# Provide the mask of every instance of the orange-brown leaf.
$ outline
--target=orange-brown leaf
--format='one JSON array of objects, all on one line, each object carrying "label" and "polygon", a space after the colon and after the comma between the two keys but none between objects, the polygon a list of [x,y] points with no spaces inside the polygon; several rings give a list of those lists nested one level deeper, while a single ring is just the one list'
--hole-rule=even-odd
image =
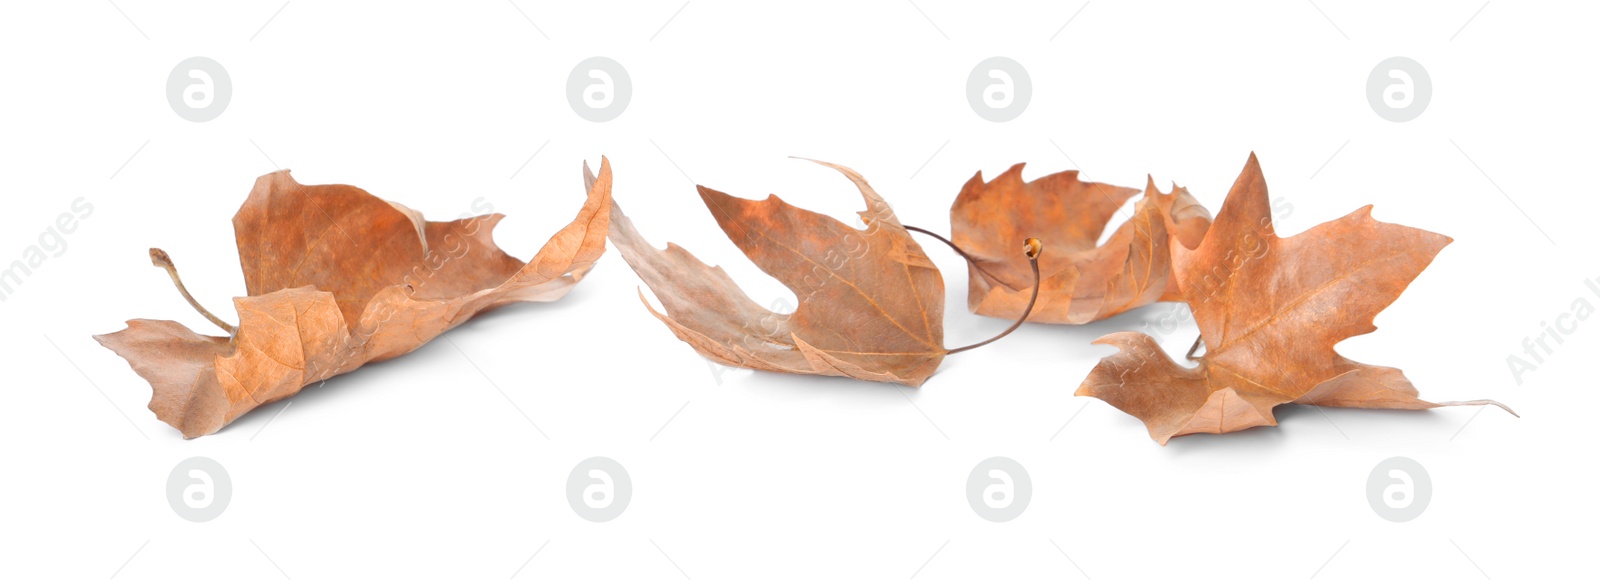
[{"label": "orange-brown leaf", "polygon": [[1078,180],[1078,171],[1056,173],[1028,182],[1023,182],[1021,163],[987,183],[979,172],[963,188],[951,208],[953,242],[970,254],[968,304],[973,313],[1016,320],[1024,313],[1034,289],[1030,266],[1014,259],[1015,240],[1036,236],[1052,249],[1038,260],[1042,278],[1038,301],[1027,320],[1033,322],[1080,324],[1102,319],[1157,301],[1179,299],[1170,279],[1170,237],[1190,247],[1198,243],[1210,222],[1210,214],[1184,189],[1175,187],[1172,193],[1162,194],[1150,180],[1132,215],[1102,244],[1096,244],[1110,221],[1126,201],[1140,192],[1135,189]]},{"label": "orange-brown leaf", "polygon": [[601,173],[575,219],[552,237],[531,261],[524,263],[496,247],[491,232],[503,216],[497,214],[444,222],[428,222],[417,212],[346,185],[305,186],[294,181],[286,169],[260,177],[233,221],[248,294],[233,301],[240,320],[233,338],[200,335],[171,320],[130,320],[126,329],[94,338],[121,356],[152,386],[151,411],[190,438],[213,433],[255,407],[296,394],[304,386],[356,369],[366,363],[404,355],[481,312],[514,302],[556,300],[570,290],[603,253],[611,206],[609,162],[602,160]]},{"label": "orange-brown leaf", "polygon": [[1398,369],[1357,363],[1338,355],[1333,347],[1344,339],[1374,331],[1373,318],[1393,301],[1451,240],[1444,235],[1373,220],[1369,206],[1290,238],[1278,238],[1273,227],[1265,182],[1253,154],[1198,248],[1174,247],[1174,269],[1185,301],[1191,306],[1207,351],[1194,368],[1178,365],[1147,335],[1130,332],[1111,334],[1095,342],[1119,347],[1119,352],[1102,360],[1078,388],[1077,395],[1097,397],[1144,421],[1153,439],[1164,445],[1171,437],[1193,433],[1222,433],[1276,423],[1272,408],[1285,403],[1388,409],[1426,409],[1444,405],[1499,404],[1484,400],[1435,404],[1419,399],[1417,391]]},{"label": "orange-brown leaf", "polygon": [[888,206],[860,175],[845,167],[818,162],[839,171],[856,184],[868,207],[859,214],[866,227],[859,230],[829,217],[792,206],[773,195],[761,201],[738,198],[701,186],[698,193],[725,233],[757,266],[795,292],[799,302],[793,314],[779,314],[752,301],[721,268],[708,266],[683,249],[670,243],[664,251],[652,247],[615,205],[610,236],[613,244],[659,299],[665,312],[646,306],[680,338],[704,356],[723,365],[779,372],[826,375],[918,385],[932,375],[945,355],[942,324],[944,291],[941,275]]}]

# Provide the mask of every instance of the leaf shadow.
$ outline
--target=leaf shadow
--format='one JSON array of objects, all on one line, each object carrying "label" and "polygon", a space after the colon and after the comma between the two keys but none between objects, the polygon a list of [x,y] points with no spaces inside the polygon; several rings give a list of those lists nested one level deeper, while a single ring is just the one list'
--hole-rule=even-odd
[{"label": "leaf shadow", "polygon": [[1321,437],[1339,444],[1353,444],[1365,440],[1391,441],[1409,439],[1435,440],[1442,434],[1451,438],[1472,420],[1472,412],[1451,414],[1449,408],[1421,410],[1341,408],[1288,404],[1275,408],[1278,427],[1263,426],[1232,433],[1187,435],[1171,439],[1166,447],[1182,455],[1217,453],[1228,454],[1254,454],[1280,447],[1290,438]]},{"label": "leaf shadow", "polygon": [[889,393],[896,389],[915,399],[918,389],[897,384],[869,381],[843,377],[788,373],[754,370],[747,376],[724,380],[720,387],[758,388],[778,392],[785,395],[811,399],[825,398],[837,400],[850,399],[867,399],[874,400],[882,396],[878,393]]},{"label": "leaf shadow", "polygon": [[547,302],[517,302],[480,313],[460,325],[421,345],[412,352],[388,360],[367,363],[350,372],[306,385],[294,395],[257,407],[219,430],[217,434],[249,433],[247,439],[255,439],[292,404],[311,406],[335,397],[347,397],[364,390],[375,388],[396,377],[394,372],[415,365],[423,366],[449,364],[443,359],[461,356],[448,344],[439,344],[455,335],[468,335],[503,326],[526,326],[529,313],[584,308],[583,304],[594,300],[595,292],[583,292],[581,285],[559,300]]}]

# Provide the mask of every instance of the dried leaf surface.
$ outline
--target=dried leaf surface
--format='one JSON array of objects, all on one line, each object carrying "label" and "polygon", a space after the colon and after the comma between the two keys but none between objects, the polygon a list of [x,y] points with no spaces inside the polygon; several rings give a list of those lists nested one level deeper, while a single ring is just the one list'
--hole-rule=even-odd
[{"label": "dried leaf surface", "polygon": [[1117,346],[1121,351],[1100,361],[1081,385],[1076,394],[1097,397],[1144,421],[1153,439],[1164,445],[1171,437],[1194,433],[1223,433],[1276,423],[1272,408],[1287,403],[1386,409],[1424,409],[1447,405],[1499,403],[1481,401],[1434,403],[1418,399],[1418,392],[1399,369],[1357,363],[1338,355],[1334,347],[1342,340],[1374,331],[1373,321],[1452,240],[1440,234],[1374,220],[1369,206],[1286,239],[1274,232],[1265,182],[1256,158],[1252,155],[1198,248],[1174,247],[1174,273],[1198,324],[1207,351],[1193,368],[1174,363],[1150,336],[1133,332],[1114,333],[1095,342]]},{"label": "dried leaf surface", "polygon": [[1015,259],[1015,240],[1036,236],[1052,249],[1039,258],[1042,280],[1038,301],[1028,318],[1030,322],[1083,324],[1158,301],[1180,298],[1170,279],[1170,236],[1191,248],[1200,241],[1211,221],[1209,213],[1182,187],[1163,195],[1150,180],[1133,213],[1102,245],[1097,242],[1122,205],[1140,190],[1078,180],[1078,171],[1065,171],[1024,183],[1021,163],[987,183],[979,172],[963,188],[951,208],[953,241],[970,255],[968,303],[973,313],[1015,320],[1023,314],[1034,289],[1030,266]]},{"label": "dried leaf surface", "polygon": [[366,363],[404,355],[481,312],[513,302],[557,300],[572,288],[603,253],[611,206],[609,161],[602,160],[601,170],[576,218],[552,237],[528,263],[512,257],[493,244],[492,230],[504,216],[497,214],[444,222],[426,222],[421,214],[348,185],[301,185],[284,170],[260,177],[233,221],[248,295],[233,300],[240,319],[234,339],[196,334],[175,321],[132,319],[125,330],[94,337],[122,357],[152,386],[151,411],[190,438],[213,433],[253,408],[297,393],[302,387],[355,369]]},{"label": "dried leaf surface", "polygon": [[888,206],[860,175],[846,167],[818,162],[844,173],[858,188],[868,208],[859,213],[866,227],[859,230],[832,218],[789,205],[774,195],[760,201],[738,198],[701,186],[698,193],[727,236],[761,269],[788,287],[800,299],[793,314],[774,313],[751,300],[720,267],[707,266],[681,247],[670,244],[663,251],[652,247],[615,205],[610,236],[613,244],[658,298],[666,312],[658,312],[645,300],[646,307],[680,338],[709,359],[723,365],[780,372],[851,377],[864,380],[919,385],[935,372],[945,354],[942,326],[944,291],[941,275]]}]

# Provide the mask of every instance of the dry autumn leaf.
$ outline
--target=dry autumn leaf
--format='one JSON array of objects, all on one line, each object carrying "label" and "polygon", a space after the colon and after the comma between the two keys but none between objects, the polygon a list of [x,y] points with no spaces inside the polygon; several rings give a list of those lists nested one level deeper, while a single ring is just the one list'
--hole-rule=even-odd
[{"label": "dry autumn leaf", "polygon": [[233,300],[241,322],[234,328],[198,306],[185,290],[165,252],[152,248],[152,261],[167,270],[190,303],[232,336],[200,336],[175,321],[132,319],[126,329],[94,338],[121,356],[153,387],[150,409],[189,439],[215,432],[251,409],[296,394],[303,386],[356,369],[366,363],[404,355],[481,312],[514,302],[556,300],[569,291],[603,254],[611,207],[611,170],[605,159],[575,220],[559,230],[527,264],[496,247],[491,232],[503,216],[496,214],[444,222],[426,222],[420,213],[347,185],[302,186],[284,170],[261,176],[233,220],[248,296]]},{"label": "dry autumn leaf", "polygon": [[[817,162],[841,172],[857,186],[868,207],[859,214],[866,227],[859,230],[827,216],[797,208],[772,195],[761,201],[741,199],[701,186],[698,193],[728,237],[762,270],[795,292],[799,302],[793,314],[774,313],[751,300],[720,267],[709,267],[676,244],[658,251],[645,240],[616,205],[609,238],[621,254],[657,296],[666,312],[658,312],[640,295],[652,313],[699,353],[722,365],[778,372],[840,376],[918,386],[933,374],[947,354],[970,348],[948,349],[943,346],[944,286],[939,272],[885,202],[857,172],[838,165]],[[1013,242],[1013,261],[1032,263],[1016,253],[1018,238]],[[1036,240],[1027,252],[1029,258],[1040,253]]]},{"label": "dry autumn leaf", "polygon": [[965,184],[951,208],[952,240],[970,255],[968,305],[976,314],[1014,319],[1022,315],[1033,291],[1032,274],[1012,257],[1015,240],[1033,236],[1050,242],[1052,254],[1040,258],[1041,282],[1038,301],[1027,321],[1034,322],[1080,324],[1098,320],[1160,300],[1182,299],[1170,281],[1170,235],[1189,248],[1200,242],[1212,216],[1182,187],[1163,195],[1150,180],[1131,217],[1115,230],[1105,244],[1096,245],[1115,212],[1139,190],[1079,180],[1077,171],[1058,172],[1026,183],[1022,179],[1023,164],[1018,164],[988,183],[980,172]]},{"label": "dry autumn leaf", "polygon": [[1382,409],[1425,409],[1450,405],[1504,405],[1488,400],[1433,403],[1419,399],[1417,390],[1398,369],[1357,363],[1336,354],[1334,346],[1345,339],[1374,331],[1373,318],[1397,298],[1451,239],[1432,232],[1373,220],[1370,205],[1290,238],[1279,238],[1274,231],[1265,182],[1253,153],[1202,242],[1195,249],[1173,248],[1174,272],[1200,329],[1206,352],[1193,368],[1178,365],[1147,335],[1134,332],[1113,333],[1095,342],[1117,346],[1121,351],[1102,360],[1083,382],[1076,394],[1097,397],[1143,421],[1153,439],[1164,446],[1171,437],[1194,433],[1223,433],[1276,423],[1272,408],[1287,403]]}]

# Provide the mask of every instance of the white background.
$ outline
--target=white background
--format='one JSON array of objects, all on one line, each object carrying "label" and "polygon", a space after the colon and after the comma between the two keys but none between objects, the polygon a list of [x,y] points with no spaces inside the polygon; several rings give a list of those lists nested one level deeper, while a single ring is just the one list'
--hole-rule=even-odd
[{"label": "white background", "polygon": [[[551,3],[115,2],[0,4],[1,267],[20,257],[81,196],[96,208],[54,255],[0,304],[6,394],[0,405],[0,577],[158,578],[514,577],[795,578],[1148,577],[1152,576],[1547,578],[1587,567],[1596,536],[1592,436],[1598,319],[1587,321],[1518,386],[1505,360],[1580,297],[1600,306],[1582,280],[1599,276],[1593,160],[1598,156],[1592,5],[1567,2],[1065,2]],[[652,243],[676,242],[729,271],[760,303],[793,296],[743,259],[696,198],[693,182],[754,199],[774,192],[793,203],[848,220],[861,202],[843,177],[787,155],[836,161],[862,171],[908,223],[948,232],[948,206],[965,179],[1027,161],[1026,178],[1079,167],[1087,178],[1135,186],[1178,181],[1215,211],[1250,151],[1259,153],[1272,194],[1293,207],[1279,232],[1294,233],[1372,203],[1378,219],[1446,233],[1456,239],[1377,322],[1380,330],[1338,346],[1356,361],[1401,367],[1430,400],[1498,398],[1524,417],[1466,407],[1414,413],[1282,407],[1279,427],[1153,443],[1138,420],[1072,391],[1108,348],[1088,344],[1109,331],[1145,328],[1175,307],[1163,304],[1083,327],[1027,326],[998,344],[952,357],[920,390],[839,379],[715,371],[639,305],[636,276],[614,252],[564,301],[497,310],[396,361],[371,366],[245,416],[217,434],[188,442],[146,410],[149,386],[92,338],[135,318],[172,319],[213,334],[145,256],[152,245],[170,251],[198,299],[234,320],[228,299],[244,292],[229,220],[257,176],[285,166],[303,183],[351,183],[444,220],[469,211],[478,197],[506,215],[496,241],[525,259],[582,204],[580,162],[613,161],[616,197]],[[587,456],[613,457],[631,473],[635,496],[620,518],[600,525],[578,518],[563,495],[568,471]],[[601,54],[622,62],[635,84],[630,108],[608,124],[581,120],[565,101],[565,78],[578,61]],[[165,500],[166,475],[182,459],[200,454],[221,462],[233,479],[233,500],[221,517],[201,525],[178,518]],[[1024,64],[1035,86],[1029,109],[1008,124],[981,120],[966,103],[965,80],[976,62],[1000,54]],[[1372,67],[1396,54],[1421,61],[1433,78],[1433,102],[1418,120],[1394,124],[1375,115],[1363,93]],[[977,518],[964,496],[968,471],[991,455],[1017,459],[1032,477],[1033,500],[1021,517],[1001,525]],[[1377,462],[1395,455],[1417,459],[1433,478],[1433,501],[1418,520],[1391,524],[1367,507],[1366,478]],[[217,120],[194,124],[173,113],[163,91],[173,66],[197,54],[222,62],[233,80],[233,101]],[[1008,325],[965,312],[966,269],[948,250],[928,243],[947,281],[947,345],[980,341]],[[1163,342],[1180,356],[1196,332],[1189,322]]]}]

